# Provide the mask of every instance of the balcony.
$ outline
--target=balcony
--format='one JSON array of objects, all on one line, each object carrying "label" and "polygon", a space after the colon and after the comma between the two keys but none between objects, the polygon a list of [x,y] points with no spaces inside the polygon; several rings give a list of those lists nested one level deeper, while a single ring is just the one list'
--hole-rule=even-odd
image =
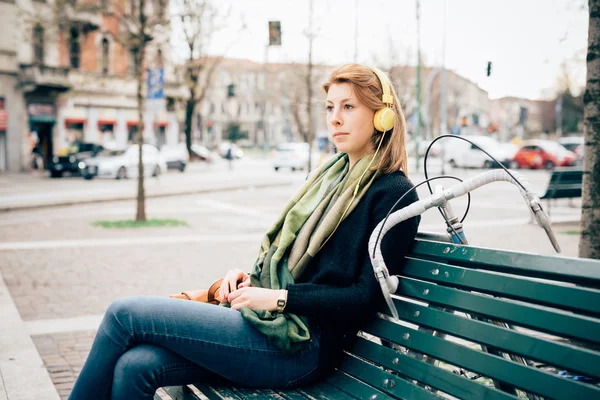
[{"label": "balcony", "polygon": [[20,84],[26,93],[38,90],[51,90],[61,92],[68,91],[71,87],[69,80],[69,67],[56,67],[34,64],[20,64],[18,75]]},{"label": "balcony", "polygon": [[75,5],[66,9],[68,19],[72,25],[78,25],[81,29],[83,33],[90,32],[96,30],[101,26],[102,22],[102,13],[97,9],[84,5]]}]

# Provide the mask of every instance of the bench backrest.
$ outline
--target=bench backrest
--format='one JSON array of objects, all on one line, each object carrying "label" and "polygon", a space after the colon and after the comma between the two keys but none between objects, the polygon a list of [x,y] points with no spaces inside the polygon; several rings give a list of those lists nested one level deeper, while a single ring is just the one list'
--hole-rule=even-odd
[{"label": "bench backrest", "polygon": [[[514,387],[531,394],[560,399],[585,399],[600,398],[600,386],[560,376],[557,372],[566,371],[566,375],[583,376],[600,382],[600,261],[583,259],[543,256],[480,248],[417,239],[413,250],[407,257],[399,288],[394,299],[401,321],[393,322],[387,309],[366,327],[329,383],[359,398],[372,399],[395,398],[441,398],[426,387],[463,399],[515,399]],[[483,377],[474,381],[452,371],[461,369],[469,374],[479,374]],[[502,385],[503,391],[493,387],[494,380]],[[507,323],[517,329],[507,329]],[[493,353],[482,351],[481,346]],[[441,361],[437,366],[431,361]]]},{"label": "bench backrest", "polygon": [[582,180],[583,172],[581,168],[557,168],[552,172],[546,193],[545,193],[542,198],[572,198],[581,197],[582,189]]}]

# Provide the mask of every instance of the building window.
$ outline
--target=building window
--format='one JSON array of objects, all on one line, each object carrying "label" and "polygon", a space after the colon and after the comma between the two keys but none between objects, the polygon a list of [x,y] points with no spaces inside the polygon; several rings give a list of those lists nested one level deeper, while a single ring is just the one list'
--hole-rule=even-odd
[{"label": "building window", "polygon": [[138,57],[138,50],[137,48],[133,48],[130,50],[128,66],[129,70],[129,75],[135,75],[136,73],[136,65]]},{"label": "building window", "polygon": [[80,56],[81,52],[80,35],[80,31],[76,28],[70,28],[69,42],[70,66],[75,69],[80,69]]},{"label": "building window", "polygon": [[109,63],[110,47],[109,42],[105,37],[102,41],[102,46],[101,44],[102,52],[102,74],[106,76],[109,72]]},{"label": "building window", "polygon": [[45,32],[43,27],[38,24],[34,28],[33,33],[34,63],[42,65],[44,64],[44,36]]}]

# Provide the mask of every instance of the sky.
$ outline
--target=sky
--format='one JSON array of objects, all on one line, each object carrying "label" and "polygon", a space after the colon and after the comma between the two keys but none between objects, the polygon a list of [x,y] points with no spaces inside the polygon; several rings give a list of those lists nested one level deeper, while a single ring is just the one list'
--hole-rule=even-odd
[{"label": "sky", "polygon": [[[513,96],[535,99],[552,97],[565,64],[574,90],[585,85],[585,61],[588,20],[587,0],[420,0],[420,36],[421,59],[428,66],[439,67],[443,65],[474,82],[489,93],[490,98]],[[416,0],[313,0],[312,29],[314,33],[313,62],[334,65],[355,61],[386,67],[393,63],[416,65],[417,41]],[[230,4],[232,12],[226,28],[214,37],[210,53],[219,54],[227,49],[226,56],[264,62],[308,62],[309,0],[212,0],[223,10]],[[268,21],[281,21],[282,35],[282,47],[271,46],[265,51],[268,40]],[[247,29],[240,35],[239,28],[241,17],[246,21]],[[492,62],[491,77],[486,77],[487,61]]]}]

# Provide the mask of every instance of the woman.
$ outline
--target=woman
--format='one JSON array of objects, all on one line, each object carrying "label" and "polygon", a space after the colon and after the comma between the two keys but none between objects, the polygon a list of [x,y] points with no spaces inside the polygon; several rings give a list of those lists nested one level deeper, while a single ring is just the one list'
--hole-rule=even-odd
[{"label": "woman", "polygon": [[[70,399],[152,399],[156,388],[222,378],[244,385],[277,388],[305,385],[325,376],[340,362],[343,349],[353,341],[360,325],[375,315],[383,299],[369,259],[367,244],[372,230],[385,216],[397,199],[413,187],[406,175],[405,124],[397,96],[383,72],[355,64],[338,67],[323,86],[326,95],[327,123],[332,140],[340,152],[311,175],[300,190],[286,205],[280,217],[265,236],[251,275],[239,270],[229,272],[223,280],[220,289],[224,307],[197,302],[157,297],[129,297],[117,300],[110,305],[100,326],[88,358],[71,393]],[[394,227],[383,239],[382,251],[391,273],[397,273],[416,234],[419,220],[414,218]],[[412,193],[399,207],[407,206],[418,198]]]}]

